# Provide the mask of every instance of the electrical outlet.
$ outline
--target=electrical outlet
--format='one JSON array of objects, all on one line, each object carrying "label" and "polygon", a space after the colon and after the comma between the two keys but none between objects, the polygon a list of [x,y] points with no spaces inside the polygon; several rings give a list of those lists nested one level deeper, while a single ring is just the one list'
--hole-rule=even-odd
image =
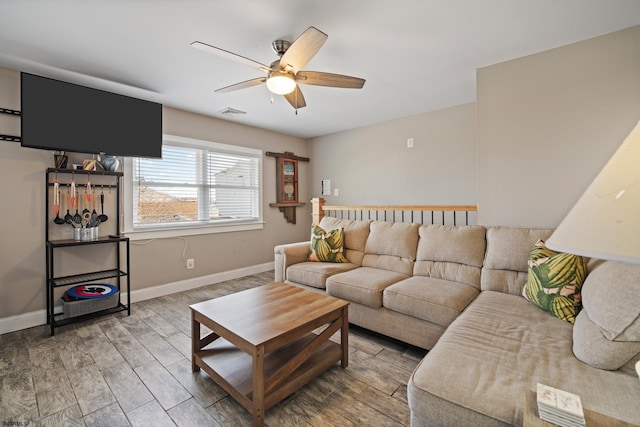
[{"label": "electrical outlet", "polygon": [[413,148],[414,146],[414,139],[412,138],[408,138],[407,141],[407,148]]},{"label": "electrical outlet", "polygon": [[189,258],[191,259],[187,259],[185,263],[185,267],[188,269],[194,269],[195,267],[195,262],[193,258]]},{"label": "electrical outlet", "polygon": [[334,196],[339,196],[339,190],[338,188],[334,188],[333,192]]}]

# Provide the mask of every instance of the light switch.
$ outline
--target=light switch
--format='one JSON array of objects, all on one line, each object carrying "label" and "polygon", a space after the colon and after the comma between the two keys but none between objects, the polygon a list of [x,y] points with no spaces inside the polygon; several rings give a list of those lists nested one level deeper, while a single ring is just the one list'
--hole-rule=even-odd
[{"label": "light switch", "polygon": [[339,196],[339,189],[337,188],[335,188],[333,192],[334,197],[335,196]]}]

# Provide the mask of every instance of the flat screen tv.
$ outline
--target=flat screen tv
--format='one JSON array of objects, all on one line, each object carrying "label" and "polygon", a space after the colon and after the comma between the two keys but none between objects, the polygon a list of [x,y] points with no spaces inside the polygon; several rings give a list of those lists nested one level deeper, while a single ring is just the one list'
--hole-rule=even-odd
[{"label": "flat screen tv", "polygon": [[25,147],[95,154],[103,153],[120,156],[160,158],[162,153],[162,105],[152,102],[26,73],[21,73],[21,145]]}]

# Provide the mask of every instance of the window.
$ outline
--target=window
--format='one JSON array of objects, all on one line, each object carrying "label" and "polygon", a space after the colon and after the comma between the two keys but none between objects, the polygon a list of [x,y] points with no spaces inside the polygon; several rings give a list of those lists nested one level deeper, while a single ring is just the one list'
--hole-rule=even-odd
[{"label": "window", "polygon": [[[152,159],[134,158],[129,161],[130,172],[126,173],[131,182],[131,195],[125,195],[131,202],[131,207],[125,211],[125,231],[134,232],[180,230],[182,234],[195,234],[222,231],[234,231],[262,227],[261,188],[262,151],[234,146],[165,135],[163,143],[162,159]],[[188,228],[193,231],[184,233]]]}]

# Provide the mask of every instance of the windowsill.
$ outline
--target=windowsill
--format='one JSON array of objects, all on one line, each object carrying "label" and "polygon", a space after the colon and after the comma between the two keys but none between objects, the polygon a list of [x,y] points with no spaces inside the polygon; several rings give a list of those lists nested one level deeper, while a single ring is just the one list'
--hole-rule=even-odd
[{"label": "windowsill", "polygon": [[188,227],[163,230],[126,230],[125,234],[132,241],[179,237],[213,234],[221,233],[260,230],[264,228],[264,222],[244,224],[233,224],[222,226],[210,226]]}]

